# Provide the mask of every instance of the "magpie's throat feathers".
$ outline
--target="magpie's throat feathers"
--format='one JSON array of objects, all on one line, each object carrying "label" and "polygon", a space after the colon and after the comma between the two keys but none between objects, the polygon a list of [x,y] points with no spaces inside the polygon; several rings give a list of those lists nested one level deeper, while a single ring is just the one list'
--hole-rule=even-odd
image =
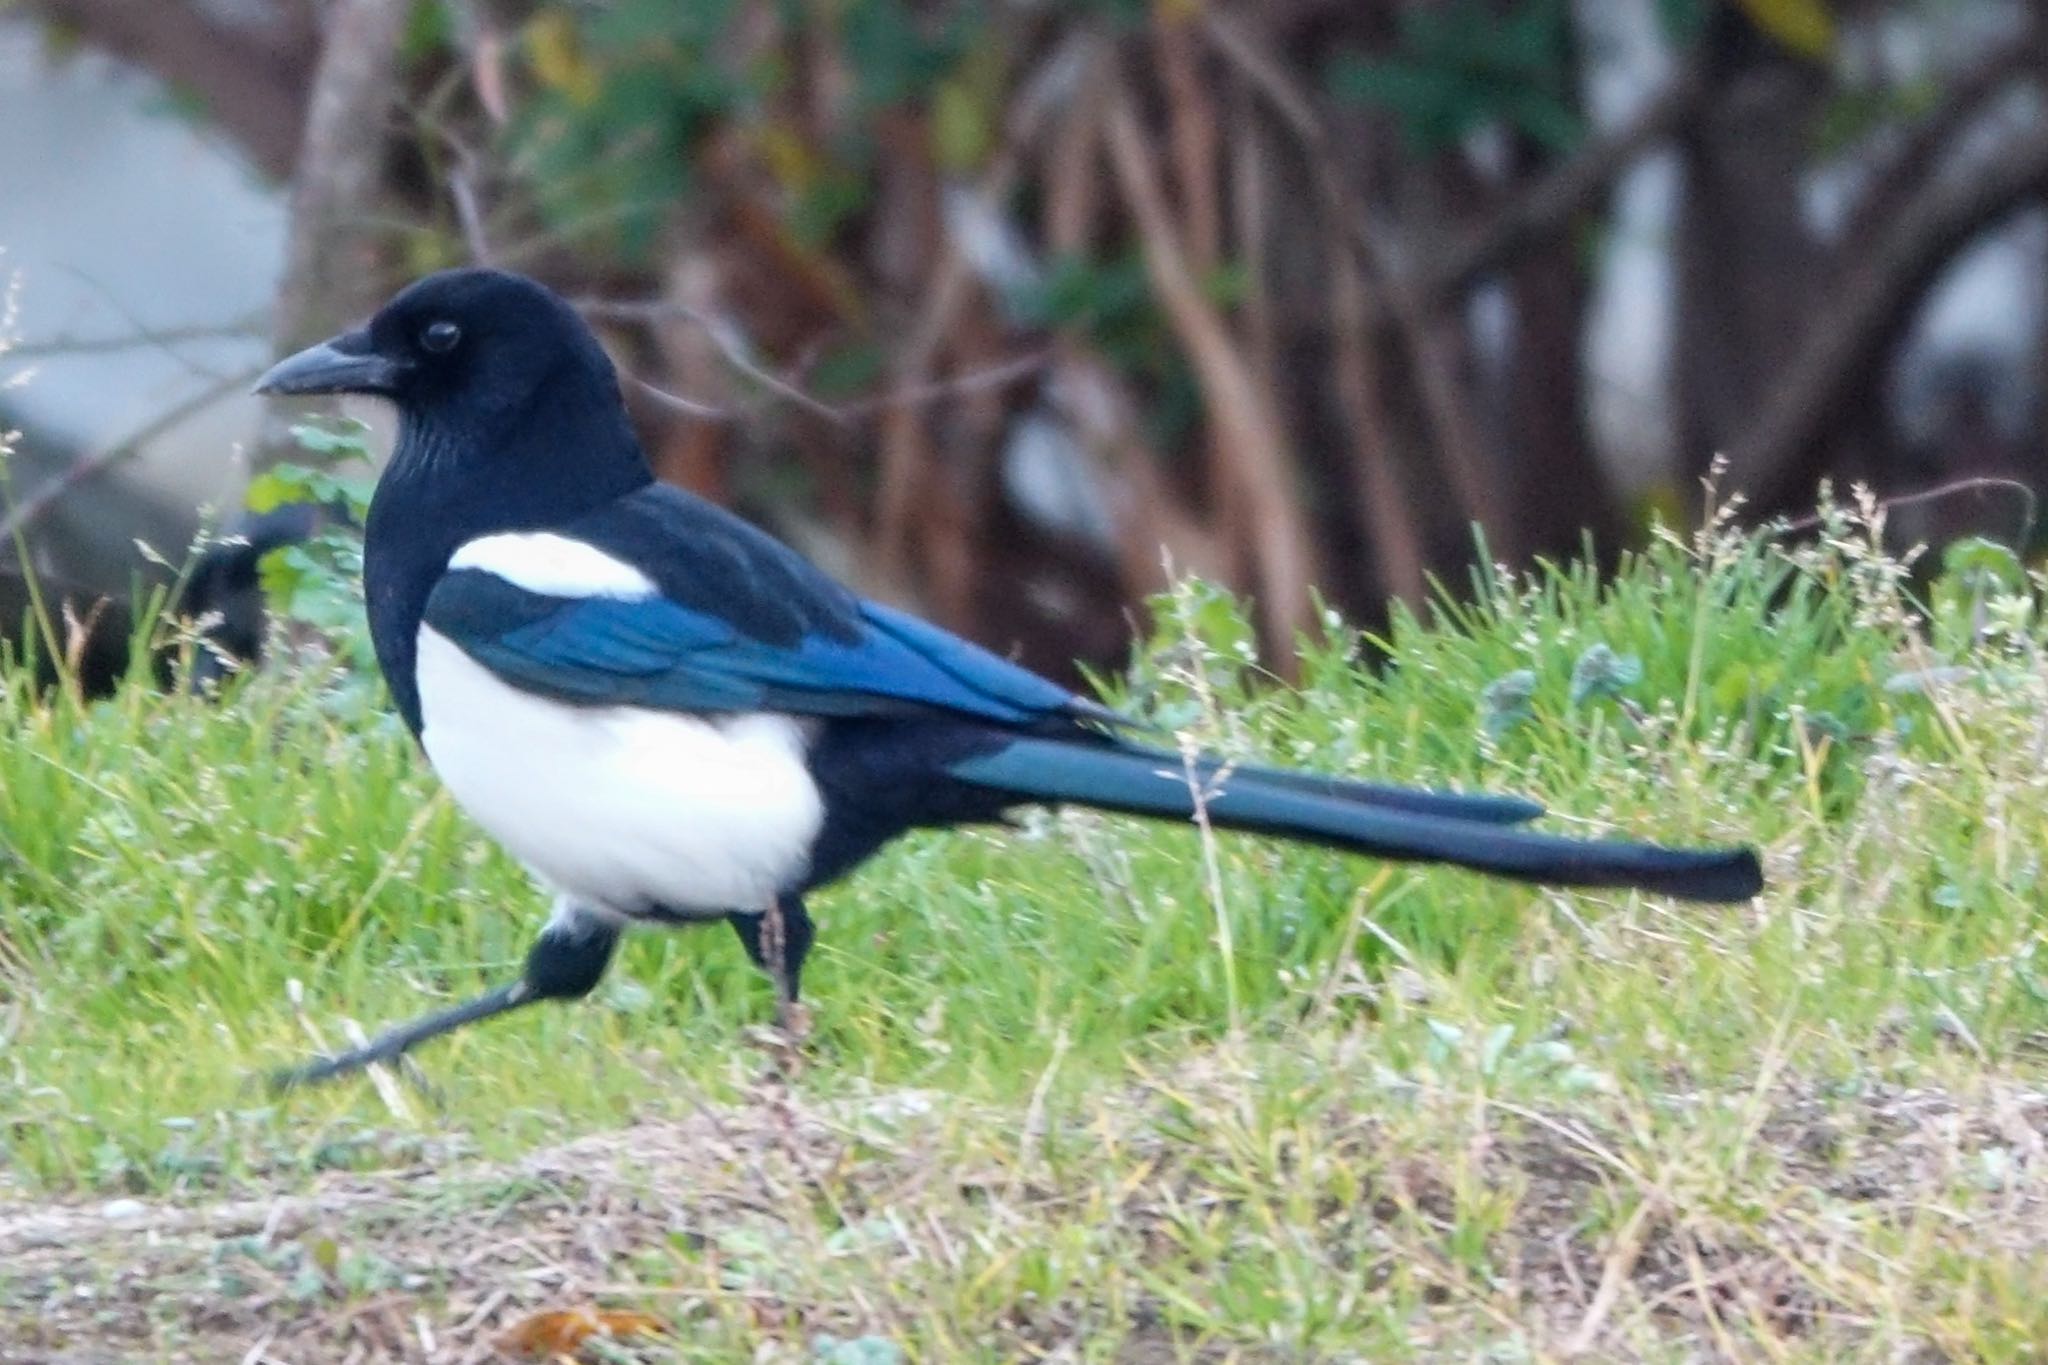
[{"label": "magpie's throat feathers", "polygon": [[418,631],[428,597],[458,547],[482,535],[560,526],[653,483],[652,471],[626,417],[610,372],[584,372],[570,365],[529,390],[523,402],[476,407],[401,409],[398,441],[373,498],[366,526],[364,580],[373,645],[402,715],[417,734],[421,712],[414,675]]}]

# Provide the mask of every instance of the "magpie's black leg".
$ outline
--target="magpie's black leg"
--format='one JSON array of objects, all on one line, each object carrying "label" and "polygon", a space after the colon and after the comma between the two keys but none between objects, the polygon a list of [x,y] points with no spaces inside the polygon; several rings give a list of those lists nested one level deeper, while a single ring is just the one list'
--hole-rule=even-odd
[{"label": "magpie's black leg", "polygon": [[[814,925],[799,897],[790,896],[779,899],[783,934],[782,955],[790,999],[795,999],[799,993],[801,971],[814,938]],[[758,968],[773,975],[777,969],[769,957],[769,946],[766,942],[766,915],[760,911],[734,912],[727,915],[751,962]]]},{"label": "magpie's black leg", "polygon": [[774,912],[732,912],[727,915],[752,962],[770,976],[777,992],[777,1024],[791,1037],[800,1038],[809,1031],[799,999],[801,972],[814,938],[815,928],[799,896],[779,897]]},{"label": "magpie's black leg", "polygon": [[365,1046],[272,1074],[270,1088],[281,1091],[329,1080],[377,1063],[394,1061],[421,1043],[468,1025],[542,1000],[579,998],[594,988],[605,972],[618,940],[618,927],[594,916],[571,910],[557,914],[530,949],[521,978],[475,998],[386,1031]]}]

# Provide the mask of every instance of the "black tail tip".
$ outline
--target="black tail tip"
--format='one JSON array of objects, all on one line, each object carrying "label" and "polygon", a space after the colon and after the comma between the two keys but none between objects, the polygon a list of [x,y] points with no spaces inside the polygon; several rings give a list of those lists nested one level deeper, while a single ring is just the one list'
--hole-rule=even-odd
[{"label": "black tail tip", "polygon": [[1699,854],[1694,865],[1672,873],[1662,890],[1675,896],[1700,901],[1733,903],[1749,900],[1762,892],[1765,884],[1756,850],[1745,847]]}]

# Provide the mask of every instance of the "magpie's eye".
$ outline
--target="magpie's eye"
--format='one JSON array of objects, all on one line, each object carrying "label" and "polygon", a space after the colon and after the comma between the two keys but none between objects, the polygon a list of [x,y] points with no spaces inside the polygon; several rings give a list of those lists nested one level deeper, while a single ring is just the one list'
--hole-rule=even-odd
[{"label": "magpie's eye", "polygon": [[461,329],[456,323],[446,320],[440,320],[431,323],[424,328],[419,337],[420,344],[424,350],[434,354],[445,354],[453,350],[461,338]]}]

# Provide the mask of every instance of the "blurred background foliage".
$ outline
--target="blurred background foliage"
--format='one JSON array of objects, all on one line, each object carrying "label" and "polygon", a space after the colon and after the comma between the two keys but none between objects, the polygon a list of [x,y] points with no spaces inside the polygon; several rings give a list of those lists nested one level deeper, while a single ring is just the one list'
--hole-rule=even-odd
[{"label": "blurred background foliage", "polygon": [[[2035,5],[1997,0],[1303,0],[235,0],[19,0],[65,43],[98,44],[150,69],[291,192],[291,241],[272,340],[282,349],[341,326],[411,274],[476,260],[530,271],[582,302],[628,373],[630,398],[662,475],[745,510],[864,586],[1052,670],[1121,660],[1144,599],[1187,570],[1251,595],[1264,644],[1280,647],[1312,623],[1312,589],[1355,620],[1385,622],[1390,600],[1420,605],[1432,576],[1462,583],[1475,548],[1513,565],[1640,545],[1653,516],[1695,513],[1713,460],[1754,517],[1804,510],[1828,478],[1901,494],[1977,475],[2037,482],[2044,463],[2048,43]],[[1904,536],[2031,538],[2031,518],[1998,486],[1976,485],[1893,516]],[[1988,244],[2019,255],[1989,307],[2004,349],[1935,344],[1942,295]]]}]

